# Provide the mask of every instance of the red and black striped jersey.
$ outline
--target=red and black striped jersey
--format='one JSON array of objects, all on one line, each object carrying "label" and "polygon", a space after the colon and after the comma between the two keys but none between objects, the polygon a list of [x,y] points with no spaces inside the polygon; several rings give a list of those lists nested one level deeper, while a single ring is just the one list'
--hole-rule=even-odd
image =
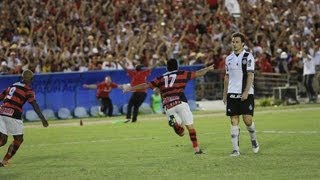
[{"label": "red and black striped jersey", "polygon": [[21,119],[22,113],[22,108],[26,101],[30,103],[35,100],[35,94],[31,87],[26,84],[22,82],[17,82],[10,86],[0,94],[0,100],[3,100],[2,104],[0,107],[0,115],[2,115],[12,117],[17,119]]},{"label": "red and black striped jersey", "polygon": [[196,77],[196,73],[195,72],[179,70],[177,70],[175,71],[168,72],[154,79],[153,81],[149,82],[149,84],[151,88],[155,88],[156,87],[160,89],[161,97],[162,97],[163,105],[166,106],[171,103],[170,107],[182,102],[180,101],[187,102],[187,99],[184,93],[184,90],[186,86],[188,81],[195,78]]}]

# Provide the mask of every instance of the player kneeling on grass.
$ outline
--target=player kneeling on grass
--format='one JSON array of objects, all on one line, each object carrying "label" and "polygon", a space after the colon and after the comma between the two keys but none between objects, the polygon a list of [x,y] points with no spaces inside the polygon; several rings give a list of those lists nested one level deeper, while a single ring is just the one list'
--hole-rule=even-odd
[{"label": "player kneeling on grass", "polygon": [[[189,132],[189,135],[191,140],[196,154],[201,154],[203,153],[198,144],[197,138],[196,131],[193,124],[193,115],[191,111],[187,102],[187,99],[184,93],[184,90],[188,81],[193,79],[197,77],[205,75],[208,71],[214,69],[213,65],[202,69],[195,72],[188,71],[178,70],[178,64],[175,59],[171,59],[167,61],[167,72],[148,83],[145,83],[132,87],[125,88],[124,91],[132,91],[147,88],[159,88],[166,114],[170,125],[179,136],[183,136],[184,132],[183,123]],[[175,116],[179,116],[176,119]]]},{"label": "player kneeling on grass", "polygon": [[44,127],[48,127],[48,123],[47,121],[41,112],[40,108],[35,99],[35,94],[29,85],[32,83],[33,77],[33,73],[29,70],[25,70],[22,74],[22,81],[17,82],[10,86],[0,94],[0,101],[3,101],[0,107],[0,147],[5,145],[7,142],[8,135],[13,135],[14,139],[12,143],[9,147],[7,152],[3,159],[0,163],[0,167],[7,165],[9,160],[13,157],[19,148],[23,141],[23,122],[21,118],[22,114],[22,108],[27,100],[33,107],[35,111],[41,120]]}]

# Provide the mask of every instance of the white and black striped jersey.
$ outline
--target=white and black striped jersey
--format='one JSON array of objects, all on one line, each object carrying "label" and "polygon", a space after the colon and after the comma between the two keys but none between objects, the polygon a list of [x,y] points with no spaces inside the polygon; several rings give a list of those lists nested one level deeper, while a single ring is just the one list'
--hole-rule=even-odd
[{"label": "white and black striped jersey", "polygon": [[[255,61],[253,55],[249,52],[243,50],[240,54],[236,55],[237,54],[233,53],[226,57],[225,62],[226,74],[230,75],[229,76],[228,89],[227,93],[229,93],[242,94],[245,88],[247,80],[247,76],[248,72],[253,72],[254,74],[255,66]],[[249,94],[254,94],[253,83],[249,90]]]}]

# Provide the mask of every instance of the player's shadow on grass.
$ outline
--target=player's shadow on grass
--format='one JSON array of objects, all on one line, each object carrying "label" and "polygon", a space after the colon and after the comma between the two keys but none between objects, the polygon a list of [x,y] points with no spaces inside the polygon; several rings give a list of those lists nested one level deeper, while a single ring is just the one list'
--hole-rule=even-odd
[{"label": "player's shadow on grass", "polygon": [[[53,155],[35,155],[21,158],[21,162],[19,163],[25,164],[23,165],[28,166],[30,163],[30,167],[34,167],[33,168],[38,165],[41,167],[44,165],[49,165],[52,167],[56,166],[59,167],[63,166],[61,163],[61,161],[68,162],[68,159],[73,160],[71,159],[75,160],[69,154],[57,153],[56,155],[52,154]],[[69,165],[65,163],[65,167],[69,167]]]}]

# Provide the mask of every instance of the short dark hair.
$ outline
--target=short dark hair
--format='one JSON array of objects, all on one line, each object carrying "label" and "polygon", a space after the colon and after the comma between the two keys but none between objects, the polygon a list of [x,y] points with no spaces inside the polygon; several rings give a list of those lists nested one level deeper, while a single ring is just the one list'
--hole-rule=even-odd
[{"label": "short dark hair", "polygon": [[27,83],[31,83],[33,79],[34,75],[34,74],[31,70],[27,69],[23,71],[22,74],[23,81]]},{"label": "short dark hair", "polygon": [[167,70],[169,71],[173,71],[178,69],[178,63],[176,59],[171,58],[171,60],[170,58],[167,62]]},{"label": "short dark hair", "polygon": [[141,71],[143,67],[144,66],[140,64],[138,65],[137,65],[135,69],[137,70],[135,71]]},{"label": "short dark hair", "polygon": [[232,34],[232,38],[239,37],[240,38],[242,43],[245,43],[245,35],[239,32],[234,33]]}]

